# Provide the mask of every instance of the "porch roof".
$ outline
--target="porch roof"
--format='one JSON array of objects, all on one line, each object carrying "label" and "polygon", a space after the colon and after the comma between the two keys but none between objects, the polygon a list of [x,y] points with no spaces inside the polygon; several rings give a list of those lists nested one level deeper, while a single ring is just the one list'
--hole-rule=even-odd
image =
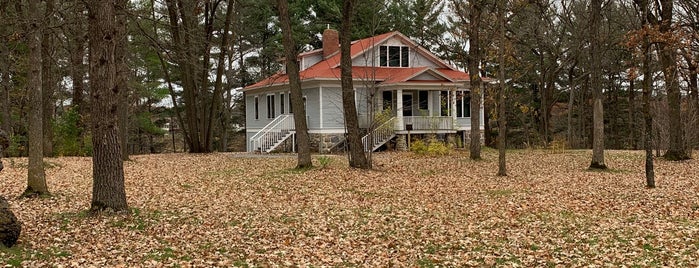
[{"label": "porch roof", "polygon": [[[374,81],[380,83],[380,85],[387,85],[411,82],[453,83],[469,81],[469,75],[463,72],[453,70],[446,68],[431,68],[427,67],[407,68],[384,68],[375,67],[353,66],[352,71],[353,79],[361,81]],[[341,71],[339,67],[335,68],[314,68],[315,66],[300,72],[300,78],[302,82],[317,80],[334,80],[339,82]],[[289,79],[288,75],[279,73],[243,89],[244,91],[272,86],[283,85],[288,84]],[[421,74],[429,72],[439,80],[418,80],[412,79]]]}]

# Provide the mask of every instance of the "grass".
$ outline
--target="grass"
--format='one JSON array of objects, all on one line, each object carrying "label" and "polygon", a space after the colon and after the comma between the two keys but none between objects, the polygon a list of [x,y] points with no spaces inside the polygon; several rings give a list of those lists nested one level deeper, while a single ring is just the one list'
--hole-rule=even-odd
[{"label": "grass", "polygon": [[[679,164],[667,161],[656,162],[658,189],[643,188],[642,152],[610,151],[607,160],[612,172],[586,172],[591,154],[587,151],[566,150],[555,154],[542,150],[508,152],[509,178],[495,177],[496,151],[483,150],[483,161],[468,161],[468,151],[456,151],[445,157],[415,157],[410,153],[374,153],[377,170],[364,171],[347,168],[345,160],[333,155],[329,168],[295,169],[293,158],[238,158],[223,154],[192,155],[182,154],[134,156],[125,171],[128,202],[132,209],[128,214],[90,214],[91,162],[82,158],[56,158],[51,160],[61,167],[47,172],[53,197],[43,199],[8,199],[24,229],[18,245],[10,249],[0,249],[0,265],[11,267],[26,266],[69,266],[76,261],[84,266],[255,266],[407,266],[430,267],[517,266],[525,267],[560,266],[585,266],[599,263],[646,267],[656,265],[676,267],[696,267],[699,263],[699,238],[696,195],[699,189],[694,178],[699,172],[699,162],[692,160]],[[4,184],[0,188],[2,196],[16,196],[24,190],[26,170],[10,166],[2,172]],[[27,160],[11,159],[20,165]]]}]

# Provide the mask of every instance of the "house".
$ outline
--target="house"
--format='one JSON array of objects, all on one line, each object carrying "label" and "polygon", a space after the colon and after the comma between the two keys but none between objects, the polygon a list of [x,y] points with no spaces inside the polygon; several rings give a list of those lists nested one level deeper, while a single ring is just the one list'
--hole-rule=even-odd
[{"label": "house", "polygon": [[[352,65],[357,109],[361,128],[367,134],[363,139],[366,150],[375,150],[393,139],[398,149],[407,147],[407,139],[410,135],[434,134],[452,141],[461,140],[463,145],[469,142],[470,118],[469,75],[446,63],[399,32],[391,32],[352,42],[351,47]],[[345,130],[341,94],[339,36],[337,31],[329,29],[323,32],[323,48],[299,54],[301,86],[313,151],[325,152],[344,142]],[[289,95],[288,76],[282,72],[244,88],[246,111],[247,152],[294,149],[294,122]],[[483,106],[480,110],[483,119]],[[479,128],[483,129],[482,119]]]}]

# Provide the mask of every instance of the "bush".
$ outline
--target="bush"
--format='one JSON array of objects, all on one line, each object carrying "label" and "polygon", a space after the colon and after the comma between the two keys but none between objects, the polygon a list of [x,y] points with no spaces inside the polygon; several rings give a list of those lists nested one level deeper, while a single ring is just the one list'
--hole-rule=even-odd
[{"label": "bush", "polygon": [[410,150],[415,153],[421,155],[447,155],[451,152],[451,147],[440,141],[432,137],[426,144],[423,140],[418,140],[411,143]]}]

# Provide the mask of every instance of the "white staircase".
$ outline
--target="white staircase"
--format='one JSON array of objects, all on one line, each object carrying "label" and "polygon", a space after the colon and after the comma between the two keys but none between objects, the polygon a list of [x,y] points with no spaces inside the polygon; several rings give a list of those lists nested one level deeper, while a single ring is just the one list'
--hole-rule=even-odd
[{"label": "white staircase", "polygon": [[364,151],[367,152],[376,150],[394,137],[395,137],[395,117],[392,117],[374,129],[362,138],[362,143],[364,147]]},{"label": "white staircase", "polygon": [[293,115],[280,115],[267,125],[261,130],[250,138],[250,147],[252,151],[268,153],[272,151],[287,139],[295,134],[295,125]]}]

